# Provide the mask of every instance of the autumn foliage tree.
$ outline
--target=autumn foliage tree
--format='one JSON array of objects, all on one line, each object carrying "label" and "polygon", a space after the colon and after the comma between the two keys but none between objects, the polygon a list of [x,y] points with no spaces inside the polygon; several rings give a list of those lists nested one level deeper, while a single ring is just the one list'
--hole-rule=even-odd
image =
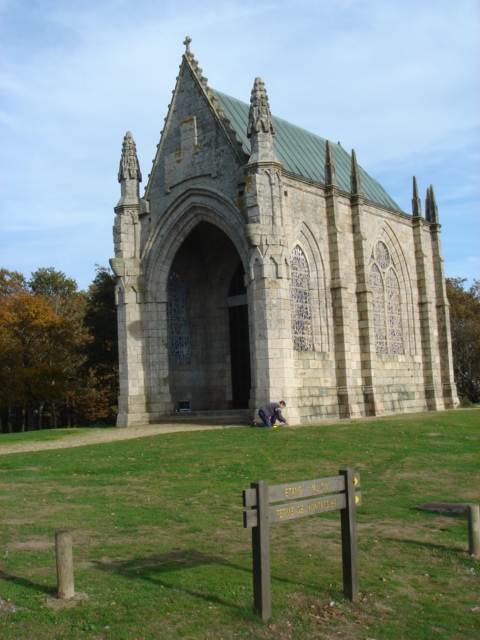
[{"label": "autumn foliage tree", "polygon": [[471,402],[476,403],[480,402],[480,280],[474,280],[474,284],[469,288],[465,288],[466,279],[456,278],[447,278],[446,282],[448,299],[450,304],[450,315],[455,381],[459,395]]},{"label": "autumn foliage tree", "polygon": [[0,269],[0,415],[2,430],[20,430],[36,428],[96,424],[114,424],[116,416],[118,391],[118,355],[116,311],[113,274],[107,269],[98,266],[95,279],[87,291],[78,291],[76,281],[51,267],[37,269],[28,280],[19,272]]},{"label": "autumn foliage tree", "polygon": [[31,274],[28,284],[29,289],[34,295],[43,297],[51,307],[55,314],[68,320],[72,335],[72,348],[63,352],[65,370],[69,370],[68,384],[60,403],[50,402],[52,426],[57,427],[58,419],[66,426],[77,426],[77,414],[76,405],[78,401],[86,393],[85,384],[81,374],[81,366],[85,359],[84,348],[91,338],[84,324],[84,319],[87,302],[85,292],[79,291],[75,280],[67,277],[64,273],[49,266],[49,268],[41,268]]},{"label": "autumn foliage tree", "polygon": [[0,403],[3,409],[18,405],[21,410],[21,431],[25,430],[29,409],[35,411],[41,420],[43,409],[46,403],[53,405],[64,397],[75,365],[70,355],[77,348],[77,340],[72,322],[68,318],[58,315],[43,296],[33,294],[27,291],[21,291],[0,298]]}]

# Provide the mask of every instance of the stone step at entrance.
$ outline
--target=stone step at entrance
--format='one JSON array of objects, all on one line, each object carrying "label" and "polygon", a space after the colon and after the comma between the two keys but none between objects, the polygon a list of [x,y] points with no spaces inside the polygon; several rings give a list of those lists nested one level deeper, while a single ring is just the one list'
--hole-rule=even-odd
[{"label": "stone step at entrance", "polygon": [[233,424],[250,424],[252,419],[250,410],[246,409],[240,410],[222,410],[179,412],[172,412],[163,414],[152,420],[150,420],[150,424],[175,423],[213,424],[217,425],[222,424],[226,425]]}]

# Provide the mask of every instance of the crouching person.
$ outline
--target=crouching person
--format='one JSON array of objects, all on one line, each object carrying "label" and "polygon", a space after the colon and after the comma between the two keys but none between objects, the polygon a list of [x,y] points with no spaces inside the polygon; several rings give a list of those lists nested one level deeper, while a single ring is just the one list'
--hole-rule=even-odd
[{"label": "crouching person", "polygon": [[259,410],[258,414],[262,422],[254,422],[253,427],[269,427],[276,426],[276,422],[278,421],[288,426],[288,423],[282,414],[282,411],[286,405],[285,401],[281,400],[280,402],[272,402],[264,404]]}]

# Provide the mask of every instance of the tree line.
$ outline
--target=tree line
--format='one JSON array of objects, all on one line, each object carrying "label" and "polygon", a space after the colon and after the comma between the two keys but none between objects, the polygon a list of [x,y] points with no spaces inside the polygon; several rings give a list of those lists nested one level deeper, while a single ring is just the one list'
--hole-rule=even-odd
[{"label": "tree line", "polygon": [[113,274],[107,268],[97,267],[95,277],[87,291],[79,291],[75,280],[52,268],[41,268],[31,274],[28,280],[19,272],[0,269],[0,424],[2,432],[115,423],[117,408],[118,386],[118,342]]},{"label": "tree line", "polygon": [[[115,298],[115,278],[108,268],[97,267],[95,278],[86,291],[79,291],[75,281],[53,268],[39,268],[28,280],[19,272],[0,269],[0,427],[3,432],[116,423],[118,391],[118,343]],[[466,289],[466,279],[448,277],[446,281],[450,312],[455,381],[459,395],[465,403],[480,403],[480,280]]]},{"label": "tree line", "polygon": [[458,394],[464,404],[480,402],[480,280],[474,280],[470,287],[466,288],[466,279],[456,278],[446,278],[447,294],[450,306],[450,315],[454,371],[455,380]]}]

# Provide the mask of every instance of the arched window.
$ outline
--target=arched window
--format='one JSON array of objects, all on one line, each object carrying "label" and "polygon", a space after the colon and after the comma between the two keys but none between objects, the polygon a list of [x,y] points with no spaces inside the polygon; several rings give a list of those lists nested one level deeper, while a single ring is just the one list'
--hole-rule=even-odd
[{"label": "arched window", "polygon": [[369,278],[373,296],[373,318],[376,353],[404,354],[400,301],[400,290],[397,276],[391,263],[391,258],[387,247],[382,241],[378,241],[375,246],[370,261],[371,265]]},{"label": "arched window", "polygon": [[170,274],[167,287],[167,312],[168,344],[169,362],[179,364],[188,364],[190,361],[190,348],[188,319],[186,303],[186,289],[185,282],[177,272],[173,271]]},{"label": "arched window", "polygon": [[292,329],[294,349],[300,351],[308,351],[313,350],[312,327],[309,293],[309,273],[308,264],[301,248],[297,245],[293,250],[291,256],[291,278],[290,289]]}]

